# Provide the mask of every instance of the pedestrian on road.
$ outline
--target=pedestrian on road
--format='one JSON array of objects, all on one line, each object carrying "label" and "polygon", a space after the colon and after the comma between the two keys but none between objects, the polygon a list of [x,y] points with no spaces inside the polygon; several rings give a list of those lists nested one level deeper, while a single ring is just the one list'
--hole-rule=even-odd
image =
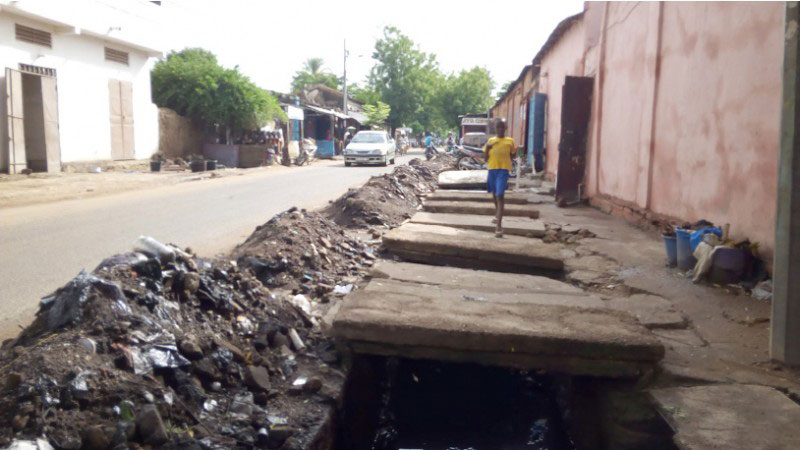
[{"label": "pedestrian on road", "polygon": [[513,139],[505,136],[506,130],[506,124],[504,119],[500,118],[496,122],[496,126],[497,136],[490,138],[484,147],[485,157],[487,161],[488,175],[487,192],[492,193],[496,211],[495,219],[493,221],[496,225],[496,230],[495,235],[499,238],[503,237],[502,225],[502,221],[504,209],[504,194],[507,187],[510,172],[512,168],[512,159],[515,155],[517,150]]}]

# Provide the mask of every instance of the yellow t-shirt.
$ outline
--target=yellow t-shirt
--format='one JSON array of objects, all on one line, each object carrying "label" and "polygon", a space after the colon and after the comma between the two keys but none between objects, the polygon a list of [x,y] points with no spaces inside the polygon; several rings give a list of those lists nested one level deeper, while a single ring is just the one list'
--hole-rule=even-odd
[{"label": "yellow t-shirt", "polygon": [[[487,145],[492,143],[493,145],[489,153],[488,165],[488,169],[503,169],[511,171],[512,167],[512,155],[516,154],[517,149],[513,138],[507,137],[500,138],[498,137],[492,137],[487,141]],[[484,148],[484,152],[486,152],[486,145]]]}]

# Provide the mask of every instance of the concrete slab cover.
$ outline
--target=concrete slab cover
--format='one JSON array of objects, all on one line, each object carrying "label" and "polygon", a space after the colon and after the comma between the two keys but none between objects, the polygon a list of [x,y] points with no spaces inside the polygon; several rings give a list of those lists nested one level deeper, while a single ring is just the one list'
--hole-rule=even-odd
[{"label": "concrete slab cover", "polygon": [[[496,227],[492,222],[492,216],[482,215],[417,212],[410,220],[413,223],[444,226],[488,232],[494,232]],[[541,237],[545,235],[546,228],[543,222],[525,217],[505,217],[503,221],[503,229],[505,234],[532,237]]]},{"label": "concrete slab cover", "polygon": [[423,264],[380,260],[373,267],[371,274],[373,279],[390,279],[398,281],[405,281],[422,285],[458,287],[466,289],[478,289],[488,292],[519,294],[544,294],[548,293],[581,296],[589,296],[579,288],[560,281],[545,277],[530,275],[507,273],[501,273],[452,267],[434,266]]},{"label": "concrete slab cover", "polygon": [[540,274],[544,271],[557,272],[563,271],[564,263],[560,256],[561,244],[545,244],[542,240],[515,236],[495,237],[490,233],[439,226],[407,223],[383,235],[383,246],[394,254],[413,262],[491,270],[498,272]]},{"label": "concrete slab cover", "polygon": [[[448,213],[462,214],[495,215],[495,207],[492,203],[482,202],[449,201],[429,200],[424,202],[424,210],[429,212]],[[539,217],[539,211],[532,205],[509,204],[504,206],[504,216],[518,216],[534,218],[535,219]]]},{"label": "concrete slab cover", "polygon": [[470,170],[466,171],[444,171],[439,173],[438,180],[439,187],[443,189],[455,189],[486,188],[488,177],[488,170]]},{"label": "concrete slab cover", "polygon": [[664,356],[664,348],[652,334],[629,316],[620,312],[554,305],[524,304],[459,300],[440,296],[436,288],[427,292],[407,293],[362,290],[348,296],[333,321],[332,333],[334,337],[347,341],[356,352],[473,362],[533,369],[543,369],[567,374],[618,377],[637,376]]},{"label": "concrete slab cover", "polygon": [[779,391],[766,386],[731,384],[662,389],[651,391],[661,413],[676,432],[674,439],[678,447],[686,449],[800,449],[800,407]]},{"label": "concrete slab cover", "polygon": [[[424,198],[427,200],[448,201],[475,201],[493,203],[492,195],[484,191],[448,191],[440,190],[430,194]],[[504,195],[506,204],[526,204],[531,203],[530,198],[534,196],[532,194],[526,195],[520,193],[508,192]]]}]

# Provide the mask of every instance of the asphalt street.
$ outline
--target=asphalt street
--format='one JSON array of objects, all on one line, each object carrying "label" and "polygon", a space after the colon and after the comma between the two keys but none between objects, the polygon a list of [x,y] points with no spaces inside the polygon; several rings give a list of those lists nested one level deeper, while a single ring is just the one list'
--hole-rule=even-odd
[{"label": "asphalt street", "polygon": [[[392,167],[346,167],[340,161],[320,161],[308,166],[283,170],[262,170],[241,176],[205,180],[80,200],[72,200],[0,210],[0,339],[12,337],[31,320],[41,298],[63,285],[83,269],[90,271],[104,258],[113,254],[131,250],[133,242],[141,235],[147,235],[163,242],[171,242],[182,247],[190,247],[200,255],[210,256],[227,251],[247,237],[257,225],[264,223],[275,214],[294,206],[310,209],[322,207],[351,188],[360,186],[371,176],[390,171]],[[419,149],[396,159],[400,165],[421,154]]]}]

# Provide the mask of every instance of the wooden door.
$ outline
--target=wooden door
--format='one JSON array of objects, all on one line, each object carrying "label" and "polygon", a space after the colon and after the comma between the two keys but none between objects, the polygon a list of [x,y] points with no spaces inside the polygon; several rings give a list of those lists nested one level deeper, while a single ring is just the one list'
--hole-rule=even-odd
[{"label": "wooden door", "polygon": [[46,153],[47,171],[51,173],[61,171],[60,144],[60,139],[58,115],[58,104],[57,95],[56,78],[48,76],[41,76],[41,84],[43,108],[43,118]]},{"label": "wooden door", "polygon": [[132,103],[132,85],[130,82],[117,80],[109,80],[109,95],[111,130],[111,159],[118,160],[135,159],[133,112]]},{"label": "wooden door", "polygon": [[593,85],[593,77],[578,77],[566,76],[562,91],[561,130],[558,157],[558,169],[556,181],[556,199],[559,205],[577,203],[581,201],[581,188],[583,181],[585,169],[586,149],[591,108]]},{"label": "wooden door", "polygon": [[6,78],[6,88],[8,135],[8,148],[9,174],[16,174],[27,168],[24,126],[23,93],[22,84],[22,75],[20,71],[6,68],[5,74]]}]

